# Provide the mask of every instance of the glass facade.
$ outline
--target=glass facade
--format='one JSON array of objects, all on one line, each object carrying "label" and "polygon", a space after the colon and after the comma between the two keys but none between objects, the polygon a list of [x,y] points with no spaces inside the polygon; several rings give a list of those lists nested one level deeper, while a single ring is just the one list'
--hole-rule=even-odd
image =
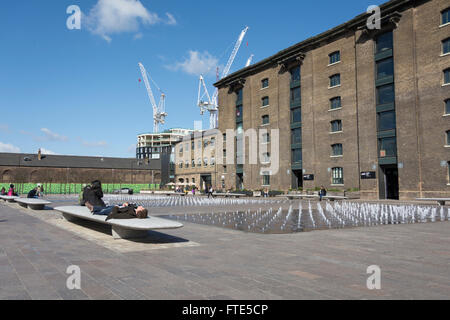
[{"label": "glass facade", "polygon": [[383,131],[396,129],[396,116],[395,111],[386,111],[388,112],[384,112],[378,113],[378,131]]},{"label": "glass facade", "polygon": [[389,58],[377,62],[376,64],[377,80],[383,79],[394,75],[394,71],[393,58]]},{"label": "glass facade", "polygon": [[[302,169],[302,124],[301,101],[301,66],[295,66],[289,70],[291,75],[290,92],[291,125],[291,154],[292,172],[297,171]],[[298,184],[293,178],[292,186],[296,188],[302,186],[302,182],[298,180]]]},{"label": "glass facade", "polygon": [[385,104],[394,103],[395,101],[395,93],[394,84],[392,83],[393,84],[382,85],[384,86],[377,87],[376,91],[377,93],[377,105],[381,105]]},{"label": "glass facade", "polygon": [[392,32],[387,32],[377,37],[376,42],[376,47],[375,45],[376,50],[376,54],[380,53],[387,50],[392,50],[393,48],[393,36]]}]

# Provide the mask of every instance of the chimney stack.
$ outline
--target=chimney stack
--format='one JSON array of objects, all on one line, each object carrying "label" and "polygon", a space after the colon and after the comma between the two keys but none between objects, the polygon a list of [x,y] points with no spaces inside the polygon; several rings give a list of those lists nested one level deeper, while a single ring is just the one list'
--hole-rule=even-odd
[{"label": "chimney stack", "polygon": [[41,149],[39,149],[38,152],[38,159],[40,162],[42,158],[41,153]]}]

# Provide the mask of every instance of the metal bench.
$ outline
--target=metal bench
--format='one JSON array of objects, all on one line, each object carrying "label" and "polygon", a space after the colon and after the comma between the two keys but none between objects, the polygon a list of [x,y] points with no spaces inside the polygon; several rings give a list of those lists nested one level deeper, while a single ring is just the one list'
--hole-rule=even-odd
[{"label": "metal bench", "polygon": [[450,202],[450,198],[418,198],[415,200],[422,201],[429,201],[436,202],[441,206],[445,206],[446,201],[447,202]]},{"label": "metal bench", "polygon": [[95,215],[90,212],[88,208],[80,206],[66,206],[62,207],[56,207],[55,210],[61,212],[64,218],[68,221],[72,222],[78,219],[83,219],[93,221],[104,224],[111,225],[112,227],[112,234],[115,239],[132,239],[143,238],[147,236],[149,230],[160,230],[175,229],[183,227],[181,223],[165,219],[154,217],[149,217],[146,219],[114,219],[106,221],[107,216]]},{"label": "metal bench", "polygon": [[20,206],[34,210],[43,210],[45,206],[46,205],[51,204],[51,202],[44,200],[40,199],[28,198],[18,198],[14,200],[20,205]]},{"label": "metal bench", "polygon": [[14,201],[20,197],[12,196],[0,196],[0,199],[2,199],[7,202],[16,202]]}]

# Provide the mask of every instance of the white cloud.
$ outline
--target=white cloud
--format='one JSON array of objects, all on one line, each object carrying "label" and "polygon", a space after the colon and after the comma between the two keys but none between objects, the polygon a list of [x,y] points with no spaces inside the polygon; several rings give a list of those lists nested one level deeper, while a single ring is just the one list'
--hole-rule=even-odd
[{"label": "white cloud", "polygon": [[[101,36],[104,39],[109,42],[112,40],[111,35],[126,32],[138,32],[141,25],[152,25],[161,22],[161,18],[155,13],[148,11],[139,0],[98,0],[97,4],[89,11],[88,15],[83,16],[84,22],[88,30],[94,34]],[[176,23],[175,19],[171,20],[169,16],[169,21]]]},{"label": "white cloud", "polygon": [[182,62],[178,62],[173,65],[166,66],[166,68],[173,71],[177,71],[181,69],[185,73],[193,75],[198,75],[202,74],[205,75],[210,74],[214,74],[218,65],[219,60],[206,51],[202,53],[198,51],[194,51],[190,50],[189,53],[189,58],[187,58]]},{"label": "white cloud", "polygon": [[171,25],[177,25],[177,22],[175,18],[172,14],[168,13],[166,13],[167,18],[168,16],[168,21],[167,19],[166,24]]},{"label": "white cloud", "polygon": [[41,128],[41,132],[43,132],[44,133],[47,140],[54,141],[67,141],[68,139],[68,138],[59,134],[53,132],[47,128]]},{"label": "white cloud", "polygon": [[41,152],[41,154],[46,155],[56,155],[58,154],[50,150],[44,148],[40,148]]},{"label": "white cloud", "polygon": [[11,153],[20,153],[20,148],[17,147],[11,144],[8,144],[0,142],[0,152]]}]

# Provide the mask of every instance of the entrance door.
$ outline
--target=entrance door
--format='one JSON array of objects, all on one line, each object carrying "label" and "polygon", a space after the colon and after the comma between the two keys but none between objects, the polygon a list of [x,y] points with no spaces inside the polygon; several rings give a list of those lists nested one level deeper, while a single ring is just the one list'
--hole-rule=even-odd
[{"label": "entrance door", "polygon": [[243,190],[244,186],[243,175],[242,173],[237,173],[236,176],[236,186],[237,190]]},{"label": "entrance door", "polygon": [[383,176],[381,177],[382,181],[380,181],[380,199],[386,199],[399,200],[399,190],[398,171],[398,167],[395,165],[390,165],[388,166],[382,166],[381,169]]},{"label": "entrance door", "polygon": [[205,190],[212,186],[212,180],[211,175],[203,175],[205,176],[201,176],[201,183],[202,181],[200,188],[204,190]]},{"label": "entrance door", "polygon": [[293,170],[292,173],[292,189],[297,189],[301,187],[303,187],[303,171],[301,170]]}]

